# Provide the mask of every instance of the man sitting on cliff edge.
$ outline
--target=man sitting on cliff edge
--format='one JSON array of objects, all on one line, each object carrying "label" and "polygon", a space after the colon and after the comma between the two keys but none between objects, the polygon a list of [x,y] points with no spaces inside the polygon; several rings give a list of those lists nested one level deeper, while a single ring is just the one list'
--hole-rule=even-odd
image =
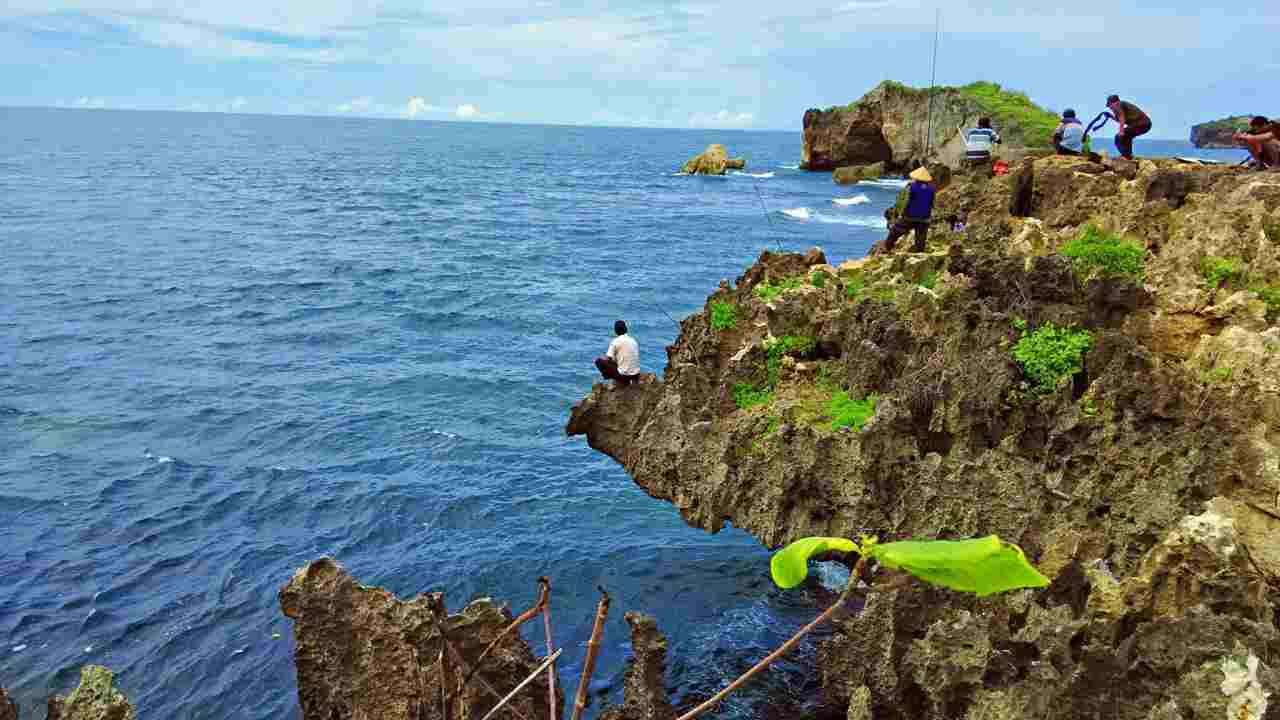
[{"label": "man sitting on cliff edge", "polygon": [[627,386],[639,382],[640,374],[638,359],[638,343],[629,335],[626,323],[622,320],[617,320],[614,325],[616,337],[611,341],[605,356],[595,359],[595,365],[604,378],[615,381],[619,386]]},{"label": "man sitting on cliff edge", "polygon": [[1232,136],[1234,141],[1247,146],[1253,161],[1253,167],[1260,170],[1275,170],[1280,169],[1280,122],[1270,121],[1264,116],[1254,116],[1250,122],[1250,133],[1238,133]]}]

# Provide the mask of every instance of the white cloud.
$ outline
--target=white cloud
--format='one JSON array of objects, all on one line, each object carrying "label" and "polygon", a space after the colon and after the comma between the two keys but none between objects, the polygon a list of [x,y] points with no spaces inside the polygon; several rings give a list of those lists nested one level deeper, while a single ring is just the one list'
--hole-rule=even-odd
[{"label": "white cloud", "polygon": [[[364,96],[339,105],[334,108],[337,113],[357,113],[366,112],[370,110],[373,104],[372,98]],[[414,98],[410,100],[410,106],[412,106],[414,100],[421,100],[421,98]]]},{"label": "white cloud", "polygon": [[734,113],[724,109],[714,113],[696,113],[690,116],[688,123],[690,127],[699,128],[743,128],[751,126],[754,121],[754,114],[746,112]]},{"label": "white cloud", "polygon": [[98,109],[106,108],[106,103],[102,98],[80,97],[74,103],[75,107],[81,108]]},{"label": "white cloud", "polygon": [[243,109],[247,104],[247,100],[242,97],[236,97],[229,105],[231,111],[239,111]]},{"label": "white cloud", "polygon": [[460,119],[474,119],[481,115],[476,106],[471,104],[464,104],[458,106],[455,111],[455,116]]},{"label": "white cloud", "polygon": [[412,97],[408,102],[404,111],[404,115],[409,118],[414,118],[425,114],[443,112],[443,108],[438,107],[430,104],[420,97]]}]

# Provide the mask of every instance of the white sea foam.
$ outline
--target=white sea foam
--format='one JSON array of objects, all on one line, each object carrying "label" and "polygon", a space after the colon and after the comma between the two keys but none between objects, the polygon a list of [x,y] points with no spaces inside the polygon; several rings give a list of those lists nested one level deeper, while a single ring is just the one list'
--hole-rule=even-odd
[{"label": "white sea foam", "polygon": [[737,176],[748,176],[753,178],[764,179],[774,178],[775,172],[752,173],[740,171],[733,171],[729,174]]},{"label": "white sea foam", "polygon": [[799,165],[797,164],[795,165],[784,165],[778,166],[783,169],[794,170],[799,170]]},{"label": "white sea foam", "polygon": [[858,227],[877,228],[884,228],[888,225],[883,218],[875,216],[835,216],[813,211],[807,208],[802,207],[780,211],[786,216],[803,221],[813,221],[830,224],[840,224]]},{"label": "white sea foam", "polygon": [[845,206],[850,206],[869,202],[869,198],[865,195],[857,195],[857,196],[845,198],[835,198],[831,201],[836,205]]},{"label": "white sea foam", "polygon": [[14,653],[20,653],[28,647],[26,644],[19,644],[21,645],[16,645],[12,647],[11,651]]},{"label": "white sea foam", "polygon": [[871,180],[862,180],[856,184],[863,185],[895,189],[900,189],[909,185],[909,180],[904,179],[884,178]]},{"label": "white sea foam", "polygon": [[810,210],[807,208],[801,207],[799,208],[785,209],[781,211],[783,214],[796,219],[803,220],[809,220],[811,216]]}]

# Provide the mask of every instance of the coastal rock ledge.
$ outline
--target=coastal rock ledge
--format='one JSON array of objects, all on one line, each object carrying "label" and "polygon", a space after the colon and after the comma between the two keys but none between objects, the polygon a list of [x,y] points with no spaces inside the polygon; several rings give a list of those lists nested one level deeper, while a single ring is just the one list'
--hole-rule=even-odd
[{"label": "coastal rock ledge", "polygon": [[[573,408],[565,430],[618,461],[641,489],[674,505],[688,524],[715,533],[730,522],[772,548],[805,536],[964,538],[994,533],[1021,545],[1052,585],[985,598],[877,577],[860,614],[835,622],[833,635],[820,644],[816,668],[829,702],[847,706],[849,718],[1252,720],[1280,718],[1280,628],[1280,326],[1280,198],[1280,177],[1146,160],[1120,167],[1046,157],[1025,161],[1007,176],[963,175],[939,193],[936,217],[967,216],[962,234],[938,223],[927,253],[894,252],[832,267],[821,254],[765,253],[733,283],[722,282],[702,311],[683,320],[660,382],[619,388],[598,385]],[[1024,330],[1052,326],[1087,330],[1091,339],[1076,371],[1037,387],[1012,354]],[[1091,224],[1142,248],[1145,259],[1136,273],[1107,275],[1058,252]],[[835,424],[831,407],[841,399],[873,399],[871,416],[859,428]],[[1210,275],[1214,257],[1239,262],[1230,281]]]},{"label": "coastal rock ledge", "polygon": [[687,174],[710,175],[724,175],[729,169],[740,170],[745,168],[746,162],[743,158],[729,158],[726,148],[719,144],[711,144],[705,151],[686,162],[682,168],[682,172]]}]

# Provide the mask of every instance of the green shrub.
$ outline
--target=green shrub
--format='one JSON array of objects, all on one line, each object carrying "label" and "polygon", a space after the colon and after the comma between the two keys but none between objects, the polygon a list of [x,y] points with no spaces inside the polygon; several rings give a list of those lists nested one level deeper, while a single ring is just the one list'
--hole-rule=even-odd
[{"label": "green shrub", "polygon": [[827,272],[818,271],[810,274],[810,284],[817,288],[823,288],[825,287],[828,276]]},{"label": "green shrub", "polygon": [[1115,234],[1106,232],[1092,224],[1086,224],[1079,236],[1066,244],[1059,251],[1061,255],[1072,258],[1077,272],[1087,275],[1096,270],[1106,275],[1118,275],[1127,276],[1140,280],[1143,273],[1143,264],[1147,254],[1145,248],[1135,243],[1123,240]]},{"label": "green shrub", "polygon": [[1202,272],[1208,285],[1212,288],[1218,288],[1238,282],[1245,278],[1245,269],[1243,260],[1235,258],[1207,257],[1202,264]]},{"label": "green shrub", "polygon": [[746,383],[740,383],[735,385],[732,392],[735,404],[740,409],[748,409],[757,406],[770,404],[773,400],[773,394],[767,390],[754,388],[754,386]]},{"label": "green shrub", "polygon": [[1268,318],[1280,317],[1280,285],[1263,285],[1259,284],[1251,288],[1267,306],[1267,314]]},{"label": "green shrub", "polygon": [[728,301],[714,301],[711,305],[711,325],[713,329],[718,331],[723,330],[732,329],[737,327],[737,309],[735,305]]},{"label": "green shrub", "polygon": [[779,338],[775,338],[766,342],[767,361],[766,366],[769,387],[776,387],[778,381],[783,356],[795,351],[800,354],[806,354],[812,351],[816,344],[814,338],[802,336],[786,336]]},{"label": "green shrub", "polygon": [[1081,358],[1091,345],[1093,339],[1088,331],[1055,327],[1051,322],[1031,332],[1023,334],[1013,350],[1014,357],[1022,367],[1024,372],[1033,385],[1035,392],[1042,394],[1053,392],[1061,378],[1073,375],[1082,369]]},{"label": "green shrub", "polygon": [[1264,236],[1272,243],[1280,244],[1280,219],[1275,220],[1263,220],[1263,228]]},{"label": "green shrub", "polygon": [[776,284],[762,283],[755,287],[755,292],[757,296],[767,303],[771,303],[786,291],[800,288],[804,281],[801,277],[794,277],[785,279]]},{"label": "green shrub", "polygon": [[935,271],[927,274],[918,282],[918,286],[931,290],[935,288],[939,277],[939,272]]},{"label": "green shrub", "polygon": [[828,404],[828,413],[832,419],[831,430],[837,430],[844,428],[849,428],[856,432],[860,430],[874,414],[878,398],[874,393],[860,400],[851,400],[847,391],[838,391],[831,399]]},{"label": "green shrub", "polygon": [[859,272],[846,276],[844,280],[845,293],[848,300],[854,301],[858,300],[861,294],[866,287],[866,280],[863,273]]}]

